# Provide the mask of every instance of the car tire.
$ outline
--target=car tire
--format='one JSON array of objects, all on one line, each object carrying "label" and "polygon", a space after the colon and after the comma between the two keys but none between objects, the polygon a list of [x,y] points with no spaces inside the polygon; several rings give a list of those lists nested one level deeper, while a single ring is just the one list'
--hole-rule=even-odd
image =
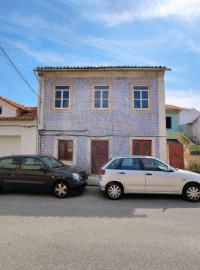
[{"label": "car tire", "polygon": [[123,189],[122,185],[121,185],[118,183],[112,182],[114,183],[111,183],[107,186],[106,191],[106,195],[107,195],[109,199],[113,200],[117,200],[121,198],[123,195]]},{"label": "car tire", "polygon": [[198,202],[200,199],[200,185],[193,183],[189,184],[188,184],[184,187],[183,191],[183,195],[182,193],[184,199],[188,200],[186,201],[194,202]]},{"label": "car tire", "polygon": [[71,192],[69,185],[64,181],[59,181],[55,183],[53,187],[53,191],[54,195],[58,198],[65,198],[69,196]]}]

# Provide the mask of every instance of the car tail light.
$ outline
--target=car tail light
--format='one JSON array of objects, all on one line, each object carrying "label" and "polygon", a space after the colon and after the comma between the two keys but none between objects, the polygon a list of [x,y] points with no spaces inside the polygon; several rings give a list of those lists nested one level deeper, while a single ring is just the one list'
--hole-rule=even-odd
[{"label": "car tail light", "polygon": [[105,170],[102,170],[101,168],[100,174],[103,175],[105,174]]}]

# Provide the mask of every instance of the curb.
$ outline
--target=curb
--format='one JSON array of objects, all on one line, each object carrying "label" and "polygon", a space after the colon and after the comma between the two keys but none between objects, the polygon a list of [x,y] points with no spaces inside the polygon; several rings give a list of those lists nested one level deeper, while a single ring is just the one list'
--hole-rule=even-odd
[{"label": "curb", "polygon": [[89,175],[88,180],[87,186],[99,186],[98,181],[98,177],[90,176]]}]

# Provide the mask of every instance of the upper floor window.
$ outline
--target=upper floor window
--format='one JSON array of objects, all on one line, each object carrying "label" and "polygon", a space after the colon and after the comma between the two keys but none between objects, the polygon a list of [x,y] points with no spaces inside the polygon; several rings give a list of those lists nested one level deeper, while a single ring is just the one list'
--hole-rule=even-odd
[{"label": "upper floor window", "polygon": [[0,106],[0,116],[2,113],[2,106]]},{"label": "upper floor window", "polygon": [[94,109],[109,109],[109,86],[105,86],[106,85],[102,86],[94,86],[94,104],[93,102]]},{"label": "upper floor window", "polygon": [[166,127],[167,129],[171,129],[172,128],[172,124],[171,117],[166,117]]},{"label": "upper floor window", "polygon": [[149,86],[145,86],[139,85],[141,86],[133,86],[133,103],[134,109],[149,109]]},{"label": "upper floor window", "polygon": [[55,109],[68,109],[70,106],[70,86],[55,86],[55,101],[54,105]]}]

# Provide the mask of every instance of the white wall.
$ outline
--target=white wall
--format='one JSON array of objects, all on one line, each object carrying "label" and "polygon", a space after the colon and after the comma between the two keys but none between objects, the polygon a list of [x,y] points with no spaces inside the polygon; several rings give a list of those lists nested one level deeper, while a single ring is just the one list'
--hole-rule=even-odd
[{"label": "white wall", "polygon": [[196,144],[200,144],[200,115],[193,123],[189,124],[188,123],[187,131],[188,133],[186,134],[189,138],[190,139],[196,143]]},{"label": "white wall", "polygon": [[21,136],[0,136],[0,156],[8,155],[13,154],[13,155],[18,154],[20,154],[21,148]]},{"label": "white wall", "polygon": [[[1,121],[0,124],[0,156],[2,156],[11,154],[36,154],[36,140],[37,136],[36,121]],[[10,146],[8,145],[10,142]]]},{"label": "white wall", "polygon": [[4,103],[1,99],[0,101],[0,107],[2,107],[2,114],[0,116],[3,117],[15,117],[17,114],[17,109],[14,107],[10,105],[5,102]]}]

